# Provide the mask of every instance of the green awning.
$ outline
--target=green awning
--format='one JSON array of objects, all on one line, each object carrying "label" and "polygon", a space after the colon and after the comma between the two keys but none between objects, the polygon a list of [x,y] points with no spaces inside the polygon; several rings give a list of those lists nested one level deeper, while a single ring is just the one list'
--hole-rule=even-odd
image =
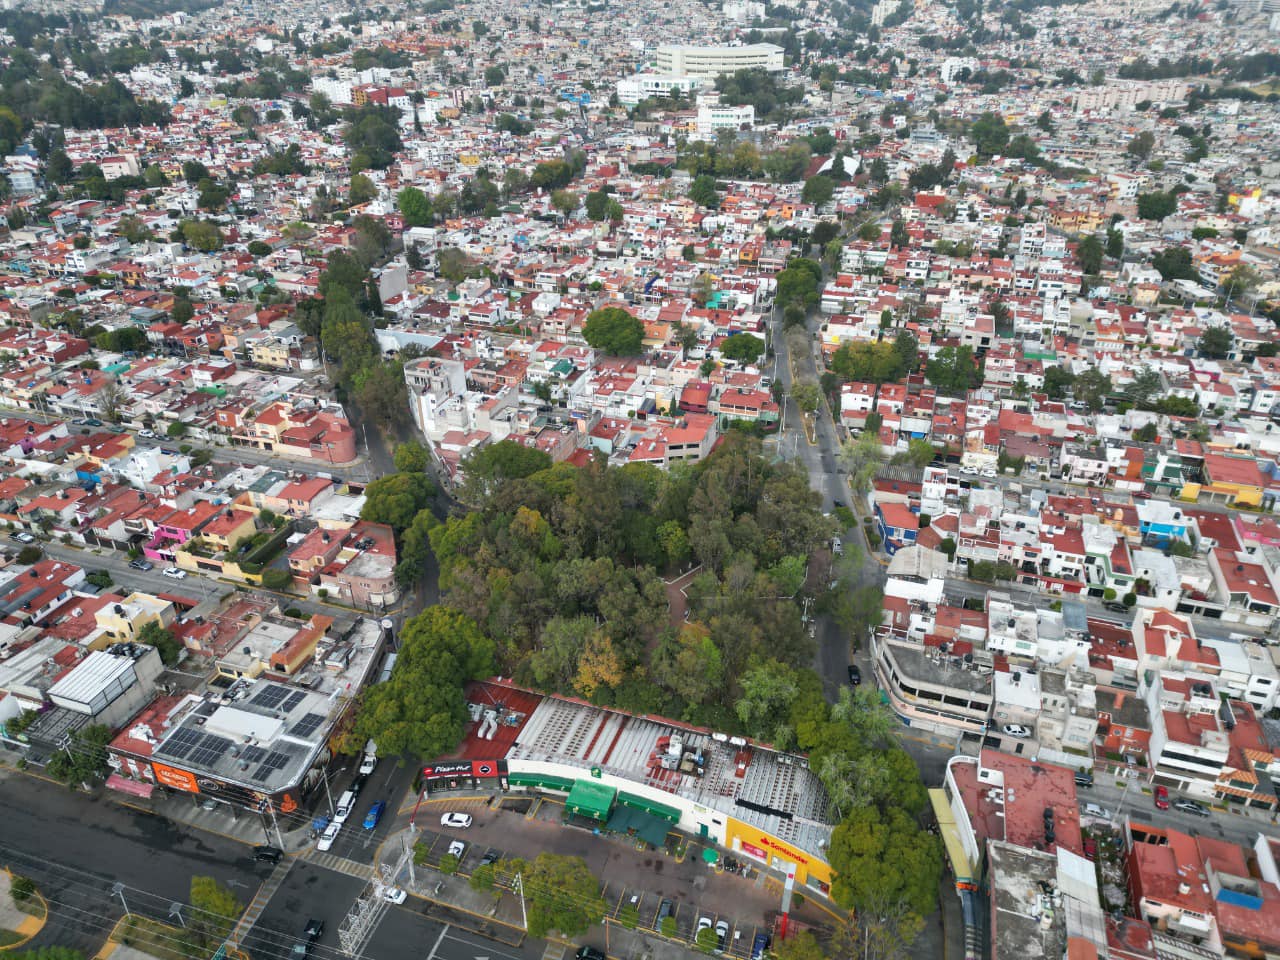
[{"label": "green awning", "polygon": [[594,781],[578,779],[574,783],[565,804],[568,811],[598,820],[606,820],[617,796],[617,789]]},{"label": "green awning", "polygon": [[546,774],[524,773],[513,773],[508,776],[508,785],[549,789],[569,793],[575,782],[571,779]]},{"label": "green awning", "polygon": [[618,794],[618,802],[625,805],[645,812],[671,823],[677,823],[681,817],[680,809],[633,794],[622,792]]},{"label": "green awning", "polygon": [[639,809],[619,804],[613,811],[605,827],[610,832],[621,835],[634,835],[656,848],[663,848],[671,825],[664,820]]}]

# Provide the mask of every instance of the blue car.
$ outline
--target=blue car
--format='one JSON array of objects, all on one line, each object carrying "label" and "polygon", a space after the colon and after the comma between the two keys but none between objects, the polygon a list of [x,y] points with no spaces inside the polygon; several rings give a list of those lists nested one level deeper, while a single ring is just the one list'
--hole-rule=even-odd
[{"label": "blue car", "polygon": [[362,826],[367,830],[373,830],[377,825],[385,809],[386,805],[385,801],[379,800],[372,805],[367,813]]}]

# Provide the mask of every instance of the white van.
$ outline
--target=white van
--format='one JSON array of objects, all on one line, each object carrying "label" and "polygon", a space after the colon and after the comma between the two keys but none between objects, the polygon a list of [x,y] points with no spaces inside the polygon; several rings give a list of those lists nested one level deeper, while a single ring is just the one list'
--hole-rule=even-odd
[{"label": "white van", "polygon": [[356,794],[353,791],[349,790],[342,794],[337,803],[333,820],[333,823],[341,825],[346,822],[352,812],[356,798]]}]

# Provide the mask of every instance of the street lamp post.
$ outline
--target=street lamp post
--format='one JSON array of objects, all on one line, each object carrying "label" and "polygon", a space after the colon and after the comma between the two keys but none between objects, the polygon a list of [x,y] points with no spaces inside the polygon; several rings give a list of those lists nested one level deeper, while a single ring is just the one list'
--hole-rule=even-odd
[{"label": "street lamp post", "polygon": [[124,908],[126,917],[132,916],[124,896],[125,886],[122,882],[115,882],[112,887],[112,894],[120,897],[122,904]]}]

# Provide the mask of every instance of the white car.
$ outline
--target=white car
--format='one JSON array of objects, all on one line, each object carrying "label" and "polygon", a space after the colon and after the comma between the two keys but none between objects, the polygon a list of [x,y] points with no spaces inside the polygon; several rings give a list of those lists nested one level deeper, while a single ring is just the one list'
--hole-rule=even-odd
[{"label": "white car", "polygon": [[441,816],[441,826],[449,828],[468,828],[472,825],[473,819],[471,815],[458,812],[447,812]]},{"label": "white car", "polygon": [[1021,738],[1026,738],[1031,736],[1031,731],[1028,727],[1017,724],[1006,724],[1001,728],[1004,734],[1012,737]]},{"label": "white car", "polygon": [[384,900],[389,903],[398,905],[404,903],[407,897],[407,893],[403,888],[397,887],[390,887],[384,893]]},{"label": "white car", "polygon": [[696,943],[698,936],[703,930],[713,928],[713,921],[708,916],[703,916],[698,919],[694,938],[694,942]]},{"label": "white car", "polygon": [[375,755],[365,754],[358,769],[359,775],[367,775],[373,772],[377,764],[377,758]]},{"label": "white car", "polygon": [[24,544],[31,544],[35,542],[35,537],[28,533],[21,531],[13,534],[13,539],[18,542]]},{"label": "white car", "polygon": [[147,429],[143,429],[138,432],[138,437],[146,439],[156,439],[157,435],[154,431]]},{"label": "white car", "polygon": [[327,826],[317,842],[317,849],[320,851],[327,851],[332,847],[341,829],[342,823],[334,822]]},{"label": "white car", "polygon": [[976,468],[969,466],[962,466],[959,472],[963,475],[977,475],[978,471]]},{"label": "white car", "polygon": [[465,852],[466,846],[464,842],[459,840],[454,840],[450,842],[447,853],[461,860]]},{"label": "white car", "polygon": [[996,470],[988,468],[981,471],[981,477],[989,479],[996,479],[998,475]]},{"label": "white car", "polygon": [[171,579],[180,580],[186,579],[187,572],[175,567],[167,567],[162,571],[164,576]]}]

